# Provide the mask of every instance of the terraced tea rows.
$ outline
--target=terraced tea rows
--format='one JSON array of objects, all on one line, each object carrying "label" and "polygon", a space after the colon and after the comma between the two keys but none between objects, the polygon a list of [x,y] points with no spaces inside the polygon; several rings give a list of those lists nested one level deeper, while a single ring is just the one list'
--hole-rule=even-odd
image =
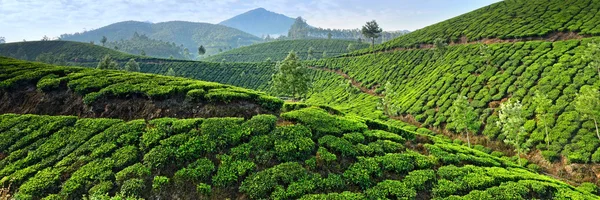
[{"label": "terraced tea rows", "polygon": [[149,121],[135,120],[127,122],[111,119],[80,119],[72,117],[6,114],[0,116],[0,178],[0,184],[13,183],[16,199],[76,199],[88,195],[94,198],[113,196],[141,197],[149,199],[167,198],[202,199],[246,198],[257,199],[267,198],[334,199],[342,198],[357,199],[434,198],[468,198],[472,199],[489,198],[504,199],[523,198],[594,199],[599,198],[581,188],[577,188],[519,167],[511,161],[462,146],[434,136],[418,135],[393,126],[365,119],[332,115],[318,108],[307,108],[281,114],[281,119],[271,115],[259,115],[247,120],[240,118],[180,119],[162,118]]}]

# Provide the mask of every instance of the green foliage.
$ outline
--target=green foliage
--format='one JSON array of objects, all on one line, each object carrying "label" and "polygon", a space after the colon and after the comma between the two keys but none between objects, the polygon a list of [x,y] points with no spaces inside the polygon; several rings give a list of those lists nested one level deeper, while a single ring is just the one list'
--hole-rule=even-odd
[{"label": "green foliage", "polygon": [[452,128],[458,131],[465,131],[467,138],[468,146],[470,146],[469,132],[476,133],[479,129],[480,125],[479,118],[472,107],[469,104],[467,97],[463,96],[459,96],[453,103],[451,108],[451,112],[449,128]]},{"label": "green foliage", "polygon": [[300,63],[295,53],[292,50],[288,55],[281,63],[278,63],[278,72],[274,74],[272,78],[273,90],[278,94],[290,96],[293,98],[302,98],[308,91],[310,87],[310,81],[307,75],[307,69],[304,65]]},{"label": "green foliage", "polygon": [[582,116],[584,118],[593,120],[595,125],[597,137],[600,139],[600,135],[598,126],[597,122],[600,117],[600,92],[596,89],[591,86],[586,85],[582,87],[580,92],[575,100],[575,108]]},{"label": "green foliage", "polygon": [[200,159],[190,164],[185,168],[178,170],[173,177],[174,182],[178,185],[182,187],[188,184],[198,183],[203,181],[207,181],[215,169],[214,165],[211,160],[205,159]]},{"label": "green foliage", "polygon": [[140,71],[140,67],[138,63],[133,58],[131,59],[125,64],[124,69],[126,71],[134,72],[138,72]]},{"label": "green foliage", "polygon": [[120,193],[124,196],[131,197],[141,197],[145,186],[144,180],[135,178],[137,179],[130,179],[126,181],[125,181],[121,187]]},{"label": "green foliage", "polygon": [[421,44],[433,44],[434,40],[438,38],[446,39],[451,42],[459,42],[465,40],[470,42],[488,38],[511,39],[546,36],[553,33],[560,32],[575,32],[586,35],[600,35],[600,28],[596,27],[597,19],[589,20],[593,18],[595,10],[599,8],[592,0],[587,0],[568,3],[558,0],[553,0],[546,2],[542,2],[519,0],[515,1],[504,1],[492,4],[454,18],[415,31],[385,43],[377,46],[375,50],[391,49],[401,47],[407,48],[417,46]]},{"label": "green foliage", "polygon": [[[480,197],[520,198],[535,197],[549,199],[598,198],[583,187],[578,189],[550,177],[537,174],[535,165],[529,164],[527,170],[509,160],[486,154],[490,151],[479,145],[472,149],[435,136],[420,135],[418,141],[409,141],[415,137],[401,131],[407,124],[362,119],[341,113],[331,114],[322,109],[310,107],[281,114],[279,118],[272,115],[259,115],[250,119],[234,118],[186,119],[161,118],[148,121],[138,120],[127,122],[118,120],[8,114],[0,116],[0,137],[7,156],[0,160],[0,184],[12,183],[18,189],[15,199],[76,199],[83,198],[112,199],[164,198],[176,196],[182,198],[315,199],[330,198],[371,199],[417,198],[423,194],[429,194],[431,198]],[[312,129],[321,123],[325,130]],[[354,192],[345,192],[349,187]]]},{"label": "green foliage", "polygon": [[175,43],[160,40],[152,39],[147,36],[143,34],[138,34],[137,32],[132,34],[133,36],[132,38],[131,35],[128,39],[111,41],[106,44],[109,47],[114,48],[120,51],[135,55],[139,55],[143,51],[147,56],[163,58],[168,58],[172,56],[179,59],[185,59],[183,46],[176,45]]},{"label": "green foliage", "polygon": [[375,44],[375,39],[380,37],[381,32],[383,32],[383,30],[379,27],[378,23],[375,20],[367,22],[363,27],[362,26],[361,32],[365,37],[373,39],[372,40],[372,46],[376,45]]},{"label": "green foliage", "polygon": [[[44,92],[54,91],[61,88],[56,87],[57,84],[64,84],[78,95],[83,96],[84,103],[90,104],[103,97],[114,98],[124,98],[133,95],[142,95],[152,99],[164,99],[175,96],[182,93],[185,94],[192,90],[209,90],[205,97],[213,103],[236,101],[249,101],[272,111],[277,111],[281,108],[283,101],[276,98],[267,96],[263,93],[250,90],[215,83],[199,81],[195,81],[188,79],[137,73],[132,73],[116,71],[98,70],[70,67],[64,67],[50,66],[37,63],[30,63],[7,58],[0,58],[0,71],[4,74],[6,74],[0,83],[0,87],[4,88],[17,87],[21,83],[31,82],[35,83],[38,82]],[[48,79],[56,80],[49,84]]]},{"label": "green foliage", "polygon": [[[510,100],[502,104],[501,104],[499,112],[499,120],[497,124],[503,131],[504,141],[506,143],[513,146],[518,152],[519,157],[522,151],[527,151],[527,147],[523,146],[522,139],[526,133],[524,127],[524,119],[523,115],[522,104],[518,101],[514,102]],[[519,164],[521,163],[519,159]]]},{"label": "green foliage", "polygon": [[155,176],[152,183],[152,188],[154,191],[158,191],[163,190],[165,186],[169,184],[169,178],[165,176]]},{"label": "green foliage", "polygon": [[110,55],[106,55],[98,64],[99,65],[95,68],[98,69],[104,69],[119,70],[120,68],[117,62],[113,61]]}]

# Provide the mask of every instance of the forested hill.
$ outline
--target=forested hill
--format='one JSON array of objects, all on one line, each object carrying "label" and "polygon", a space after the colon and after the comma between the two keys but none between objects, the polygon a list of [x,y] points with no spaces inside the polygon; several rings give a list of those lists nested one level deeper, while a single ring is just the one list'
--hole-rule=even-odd
[{"label": "forested hill", "polygon": [[424,28],[377,46],[377,49],[382,50],[398,48],[418,47],[422,44],[433,44],[435,39],[440,38],[449,43],[461,43],[486,39],[522,39],[543,37],[558,32],[571,32],[581,35],[600,35],[600,18],[596,15],[600,7],[600,3],[596,0],[549,0],[543,1],[511,0],[496,3],[436,24]]},{"label": "forested hill", "polygon": [[97,62],[106,55],[110,55],[113,59],[122,60],[127,60],[131,58],[140,58],[142,57],[121,52],[108,48],[88,43],[75,42],[69,41],[34,41],[30,42],[23,42],[0,44],[0,55],[24,60],[37,61],[53,64],[57,64],[64,65],[70,62]]},{"label": "forested hill", "polygon": [[242,31],[221,25],[217,25],[206,23],[200,23],[180,21],[175,21],[156,23],[151,23],[132,21],[126,21],[113,24],[93,30],[80,33],[60,35],[62,40],[86,42],[94,41],[95,43],[99,43],[103,36],[106,36],[109,42],[112,41],[126,40],[132,38],[135,32],[141,35],[146,35],[150,38],[169,42],[173,42],[177,45],[181,45],[193,52],[197,53],[198,46],[203,45],[207,50],[207,54],[214,54],[220,49],[226,49],[253,44],[262,40],[258,37]]},{"label": "forested hill", "polygon": [[295,51],[302,60],[317,59],[336,56],[347,53],[352,51],[369,47],[369,43],[362,43],[354,41],[329,39],[299,39],[297,40],[286,40],[263,43],[252,45],[231,50],[212,56],[205,58],[206,61],[220,62],[224,60],[227,62],[263,62],[269,59],[274,62],[283,60],[290,51]]},{"label": "forested hill", "polygon": [[120,51],[126,52],[131,54],[162,58],[190,59],[195,59],[197,54],[194,48],[192,51],[186,48],[182,45],[178,45],[173,42],[164,42],[166,41],[152,39],[145,35],[141,35],[136,32],[131,39],[114,41],[108,42],[103,45],[109,48]]},{"label": "forested hill", "polygon": [[243,31],[254,35],[260,37],[265,37],[268,35],[274,36],[279,35],[286,35],[291,26],[294,22],[294,19],[281,14],[275,13],[267,10],[263,8],[259,8],[252,10],[221,22],[218,24],[238,29]]}]

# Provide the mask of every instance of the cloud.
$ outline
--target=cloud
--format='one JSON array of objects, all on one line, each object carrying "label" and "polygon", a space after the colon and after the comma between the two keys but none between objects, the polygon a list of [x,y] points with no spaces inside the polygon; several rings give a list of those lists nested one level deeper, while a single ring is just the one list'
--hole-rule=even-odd
[{"label": "cloud", "polygon": [[499,0],[424,0],[420,1],[406,0],[327,0],[184,0],[53,0],[0,0],[0,36],[6,37],[8,41],[33,40],[40,40],[44,35],[55,37],[65,33],[70,33],[99,28],[116,22],[129,20],[159,22],[177,20],[216,23],[255,8],[260,7],[292,17],[303,16],[311,25],[327,28],[358,28],[367,21],[376,19],[385,30],[417,29]]}]

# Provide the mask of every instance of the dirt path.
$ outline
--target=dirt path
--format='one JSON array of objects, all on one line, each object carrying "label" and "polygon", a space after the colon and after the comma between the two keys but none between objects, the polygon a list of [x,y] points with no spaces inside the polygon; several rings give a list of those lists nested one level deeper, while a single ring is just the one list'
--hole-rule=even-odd
[{"label": "dirt path", "polygon": [[[457,42],[452,41],[447,45],[451,46],[469,44],[485,44],[510,43],[532,41],[544,41],[551,42],[578,39],[593,37],[592,35],[582,35],[578,33],[574,32],[555,32],[544,36],[538,37],[515,38],[511,39],[489,38],[479,39],[481,40],[469,41],[468,37],[462,36]],[[342,56],[340,57],[352,57],[365,55],[377,53],[388,53],[400,51],[415,50],[427,49],[431,49],[435,48],[434,44],[420,44],[418,48],[416,47],[410,48],[400,47],[392,49],[386,50],[380,50],[373,52],[368,52],[357,54]]]},{"label": "dirt path", "polygon": [[[575,164],[569,163],[563,155],[557,162],[549,162],[543,157],[541,151],[536,149],[522,156],[540,167],[541,169],[540,173],[553,177],[569,184],[577,186],[584,182],[590,182],[594,183],[600,180],[600,166],[592,164]],[[478,134],[480,135],[470,135],[471,146],[482,145],[495,151],[499,151],[508,156],[514,156],[515,154],[514,148],[500,141],[491,139],[484,135]],[[361,82],[357,81],[340,70],[334,70],[326,68],[314,67],[308,67],[311,69],[320,70],[335,73],[350,81],[354,87],[358,88],[364,93],[382,98],[383,96],[375,92],[376,88],[369,88],[363,87]],[[438,134],[446,136],[449,138],[461,140],[466,143],[467,141],[464,134],[459,134],[449,131],[443,127],[439,128],[427,128],[430,130]],[[418,127],[422,127],[422,124],[414,119],[411,115],[405,115],[403,116],[387,116],[391,119],[401,121]]]},{"label": "dirt path", "polygon": [[379,97],[383,97],[383,95],[377,93],[376,91],[379,85],[377,85],[371,88],[367,88],[362,86],[362,83],[357,81],[346,74],[342,71],[338,69],[339,70],[332,70],[332,69],[316,67],[311,66],[307,68],[335,73],[341,76],[345,79],[350,81],[353,86],[359,89],[364,93],[366,93],[370,95]]}]

